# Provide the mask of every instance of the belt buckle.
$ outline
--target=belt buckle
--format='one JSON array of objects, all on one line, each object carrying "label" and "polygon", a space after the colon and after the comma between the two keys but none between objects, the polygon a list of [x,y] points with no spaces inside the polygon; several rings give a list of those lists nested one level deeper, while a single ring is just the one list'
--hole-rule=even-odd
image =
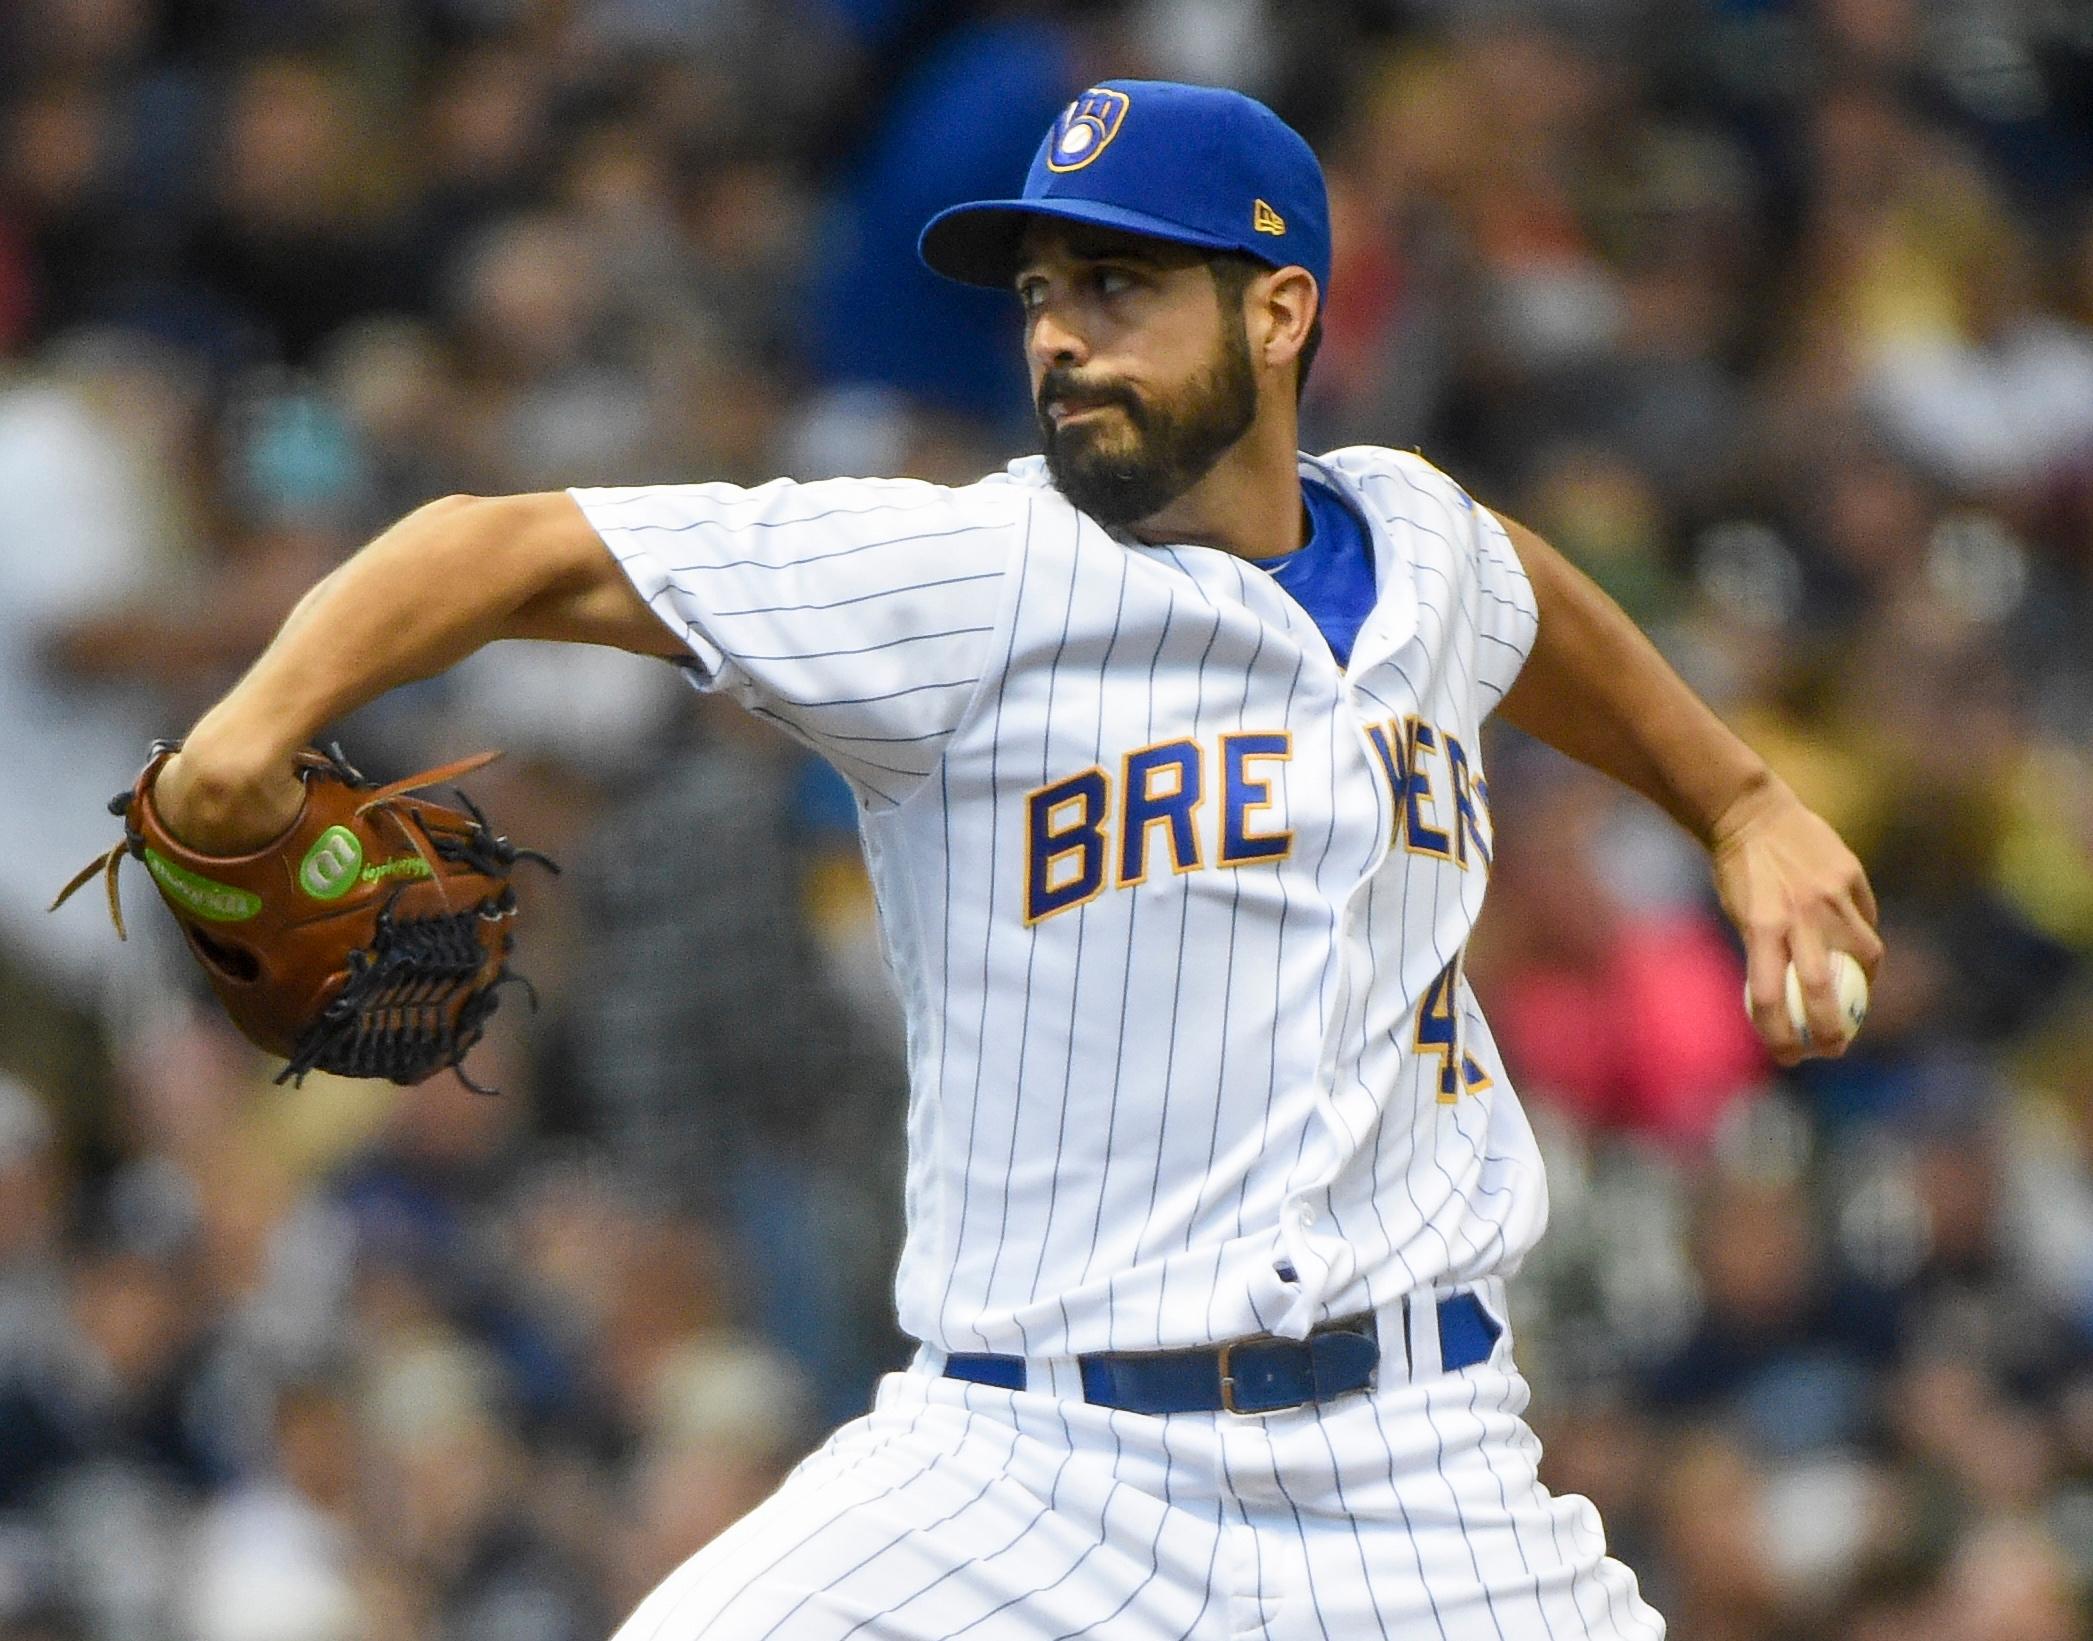
[{"label": "belt buckle", "polygon": [[1236,1382],[1232,1371],[1234,1352],[1240,1348],[1266,1345],[1279,1342],[1274,1335],[1264,1334],[1244,1337],[1224,1342],[1218,1348],[1219,1388],[1222,1410],[1237,1417],[1258,1417],[1277,1412],[1288,1411],[1307,1405],[1312,1396],[1273,1405],[1245,1409],[1236,1405]]}]

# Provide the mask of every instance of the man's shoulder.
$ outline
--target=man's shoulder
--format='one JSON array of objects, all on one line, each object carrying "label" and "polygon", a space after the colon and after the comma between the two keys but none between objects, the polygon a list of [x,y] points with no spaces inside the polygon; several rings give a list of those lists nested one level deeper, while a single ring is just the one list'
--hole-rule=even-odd
[{"label": "man's shoulder", "polygon": [[986,475],[971,488],[1031,496],[1042,493],[1059,496],[1059,492],[1055,489],[1043,454],[1034,454],[1010,460],[1001,470]]},{"label": "man's shoulder", "polygon": [[1359,489],[1375,493],[1400,513],[1405,504],[1415,505],[1418,500],[1472,511],[1475,505],[1460,484],[1417,451],[1370,445],[1356,445],[1339,448],[1309,459],[1314,465],[1351,481]]},{"label": "man's shoulder", "polygon": [[1362,445],[1342,448],[1306,461],[1350,494],[1397,541],[1409,540],[1412,554],[1426,564],[1445,553],[1461,560],[1500,528],[1493,514],[1473,500],[1461,484],[1416,451]]},{"label": "man's shoulder", "polygon": [[928,513],[945,512],[973,519],[1010,522],[1022,517],[1031,505],[1028,486],[1007,471],[990,473],[969,483],[952,484],[913,477],[844,477],[804,481],[776,480],[777,487],[792,491],[794,506],[819,510],[832,505],[848,509],[860,505],[885,506]]},{"label": "man's shoulder", "polygon": [[[857,486],[878,492],[904,506],[920,508],[926,516],[946,516],[958,525],[975,528],[994,527],[1018,531],[1043,502],[1061,499],[1045,475],[1043,461],[1030,461],[1017,461],[965,484],[947,484],[911,478],[819,481],[801,488],[808,492],[827,484],[840,488]],[[1039,470],[1036,474],[1028,470],[1035,464]]]},{"label": "man's shoulder", "polygon": [[1009,521],[1022,515],[1029,503],[1022,487],[1000,472],[966,485],[948,485],[911,477],[845,476],[799,479],[785,475],[751,487],[724,481],[676,481],[615,487],[572,487],[567,493],[593,517],[604,513],[606,523],[623,523],[652,516],[686,518],[727,528],[799,525],[846,529],[857,519],[879,520],[896,513],[926,516],[952,512],[971,519]]}]

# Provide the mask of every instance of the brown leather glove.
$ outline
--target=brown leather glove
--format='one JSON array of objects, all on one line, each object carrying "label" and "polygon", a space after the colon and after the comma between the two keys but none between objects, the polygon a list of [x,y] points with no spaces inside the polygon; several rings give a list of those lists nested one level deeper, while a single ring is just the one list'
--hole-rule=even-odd
[{"label": "brown leather glove", "polygon": [[499,754],[487,753],[382,786],[365,779],[334,747],[296,755],[306,795],[297,820],[269,846],[239,857],[210,856],[187,849],[161,825],[152,800],[153,780],[180,743],[158,741],[132,788],[109,805],[125,822],[126,840],[83,870],[52,903],[54,910],[98,872],[106,877],[112,921],[124,933],[116,876],[126,853],[144,862],[234,1025],[256,1045],[288,1061],[276,1081],[296,1080],[314,1069],[412,1084],[450,1066],[473,1088],[461,1065],[495,1008],[500,985],[521,978],[506,972],[517,902],[509,877],[520,858],[558,870],[547,858],[498,836],[463,791],[457,809],[409,794],[479,768]]}]

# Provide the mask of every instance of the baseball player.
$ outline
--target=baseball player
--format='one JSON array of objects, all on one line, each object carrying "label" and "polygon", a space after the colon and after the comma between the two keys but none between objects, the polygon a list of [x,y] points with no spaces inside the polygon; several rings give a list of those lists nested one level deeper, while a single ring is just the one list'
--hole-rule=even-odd
[{"label": "baseball player", "polygon": [[1415,1638],[1511,1641],[1662,1634],[1587,1503],[1541,1487],[1503,1287],[1546,1219],[1540,1156],[1461,968],[1496,850],[1481,730],[1492,710],[1653,798],[1709,846],[1722,900],[1745,939],[1754,1019],[1782,1062],[1805,1052],[1782,993],[1793,960],[1816,1044],[1840,1045],[1830,954],[1879,961],[1874,906],[1857,860],[1680,682],[1616,608],[1533,534],[1491,513],[1417,455],[1374,447],[1301,455],[1295,410],[1330,272],[1326,189],[1308,145],[1262,105],[1229,91],[1119,80],[1084,91],[1052,125],[1018,198],[955,207],[927,225],[920,252],[941,274],[1014,292],[1045,453],[962,489],[896,479],[669,485],[431,503],[323,580],[160,777],[161,816],[193,846],[229,854],[266,842],[298,811],[290,754],[333,718],[501,637],[590,641],[663,656],[827,756],[854,786],[886,950],[906,1009],[912,1090],[899,1318],[921,1349],[782,1489],[648,1596],[619,1638]]}]

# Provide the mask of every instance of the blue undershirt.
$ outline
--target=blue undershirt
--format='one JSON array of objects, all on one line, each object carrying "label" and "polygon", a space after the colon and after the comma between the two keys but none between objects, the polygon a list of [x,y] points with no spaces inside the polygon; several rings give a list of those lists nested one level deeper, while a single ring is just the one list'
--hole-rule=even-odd
[{"label": "blue undershirt", "polygon": [[1302,487],[1310,534],[1302,547],[1283,556],[1256,561],[1309,615],[1325,638],[1339,666],[1347,665],[1359,630],[1376,599],[1374,563],[1366,526],[1350,506],[1324,484],[1304,479]]}]

